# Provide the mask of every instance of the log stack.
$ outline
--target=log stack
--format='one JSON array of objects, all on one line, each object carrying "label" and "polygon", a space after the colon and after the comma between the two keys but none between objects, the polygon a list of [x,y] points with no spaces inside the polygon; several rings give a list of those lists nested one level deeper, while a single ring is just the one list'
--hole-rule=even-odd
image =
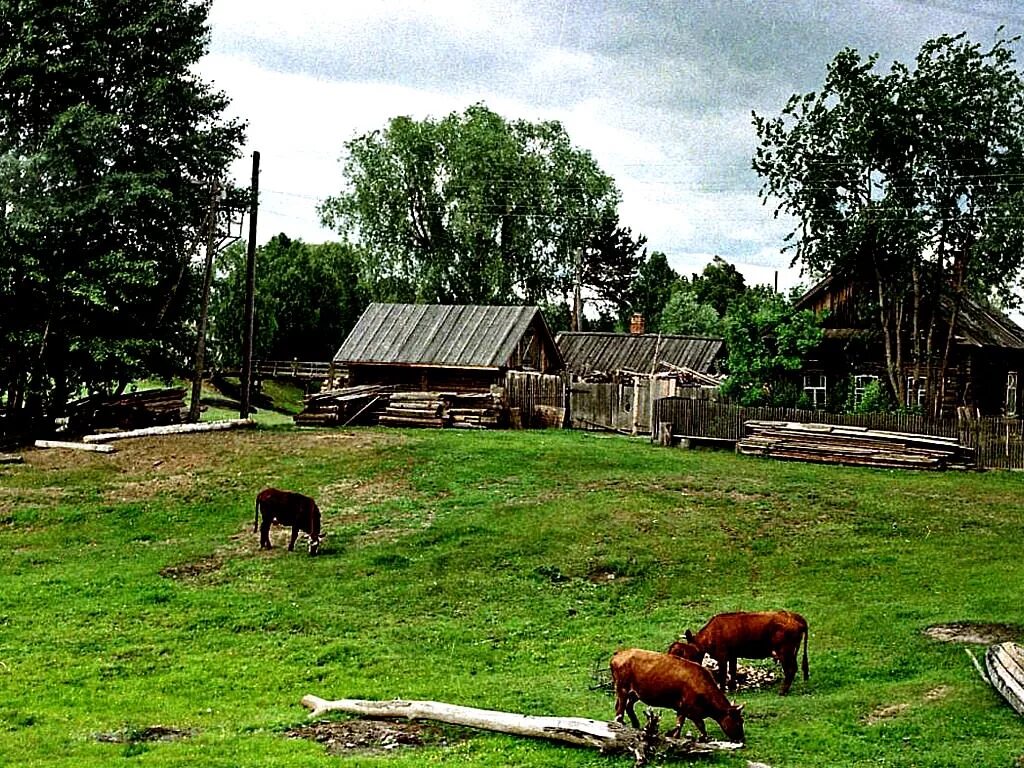
[{"label": "log stack", "polygon": [[894,468],[925,469],[967,468],[974,465],[973,449],[960,445],[957,438],[918,434],[889,432],[849,426],[770,421],[746,421],[744,425],[745,436],[737,443],[736,451],[743,454],[801,461]]},{"label": "log stack", "polygon": [[161,426],[181,423],[185,405],[186,389],[176,387],[145,390],[108,397],[90,396],[68,404],[68,431],[77,434],[108,428],[135,429],[156,426]]},{"label": "log stack", "polygon": [[400,427],[418,427],[479,429],[496,428],[502,425],[503,403],[499,392],[444,392],[414,391],[414,392],[392,392],[386,411],[379,417],[379,424]]},{"label": "log stack", "polygon": [[376,424],[380,415],[386,407],[393,387],[378,385],[362,385],[316,393],[305,398],[303,411],[293,417],[295,424],[305,426],[337,426],[370,425]]}]

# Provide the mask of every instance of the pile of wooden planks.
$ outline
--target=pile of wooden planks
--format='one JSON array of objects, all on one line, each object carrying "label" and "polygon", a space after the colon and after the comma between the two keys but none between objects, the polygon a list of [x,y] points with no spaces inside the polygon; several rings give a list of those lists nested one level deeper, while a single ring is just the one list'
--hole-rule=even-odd
[{"label": "pile of wooden planks", "polygon": [[392,392],[386,411],[379,418],[379,424],[391,426],[478,429],[496,428],[502,425],[503,405],[500,392],[431,392],[420,391],[416,392]]},{"label": "pile of wooden planks", "polygon": [[974,464],[973,449],[960,445],[957,438],[928,435],[879,431],[850,426],[772,421],[745,421],[744,427],[745,436],[737,443],[736,451],[743,454],[812,462],[897,468],[928,469],[966,468]]},{"label": "pile of wooden planks", "polygon": [[175,387],[145,390],[108,397],[89,396],[68,404],[68,431],[78,434],[109,428],[133,429],[181,423],[185,405],[186,389]]},{"label": "pile of wooden planks", "polygon": [[337,426],[370,425],[376,424],[379,417],[386,407],[393,387],[381,385],[362,385],[320,392],[305,397],[303,411],[293,417],[295,424],[306,426]]}]

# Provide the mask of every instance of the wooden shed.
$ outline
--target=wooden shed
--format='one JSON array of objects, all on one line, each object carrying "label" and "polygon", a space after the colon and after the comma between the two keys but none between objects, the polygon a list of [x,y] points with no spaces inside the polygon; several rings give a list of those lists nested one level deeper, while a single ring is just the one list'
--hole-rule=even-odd
[{"label": "wooden shed", "polygon": [[410,390],[488,391],[492,386],[504,384],[506,372],[511,370],[530,371],[545,374],[560,372],[563,367],[562,358],[540,309],[534,306],[431,305],[374,303],[367,308],[334,356],[335,365],[347,367],[350,385],[382,384]]},{"label": "wooden shed", "polygon": [[653,403],[657,398],[683,395],[712,397],[720,382],[719,367],[724,350],[722,338],[653,334],[628,334],[597,332],[561,332],[555,338],[572,379],[570,403],[571,425],[586,429],[605,429],[632,434],[650,433]]}]

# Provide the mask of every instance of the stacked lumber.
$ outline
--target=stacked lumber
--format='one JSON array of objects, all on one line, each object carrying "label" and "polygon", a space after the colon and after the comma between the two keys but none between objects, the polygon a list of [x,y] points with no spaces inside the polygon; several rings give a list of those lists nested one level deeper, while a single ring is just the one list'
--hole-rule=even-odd
[{"label": "stacked lumber", "polygon": [[361,385],[346,388],[324,391],[307,396],[304,400],[303,411],[293,417],[295,424],[305,426],[335,426],[374,425],[386,406],[393,387],[380,385]]},{"label": "stacked lumber", "polygon": [[144,390],[110,397],[90,396],[68,404],[68,430],[76,434],[107,428],[133,429],[181,423],[186,391],[183,387]]},{"label": "stacked lumber", "polygon": [[434,392],[420,391],[416,392],[392,392],[386,411],[378,418],[381,425],[407,427],[459,428],[470,429],[495,428],[501,426],[503,407],[501,395],[496,392]]},{"label": "stacked lumber", "polygon": [[745,436],[737,443],[736,451],[743,454],[812,462],[896,468],[925,469],[963,468],[974,464],[973,450],[960,444],[957,438],[928,435],[880,431],[851,426],[772,421],[752,421],[744,422]]}]

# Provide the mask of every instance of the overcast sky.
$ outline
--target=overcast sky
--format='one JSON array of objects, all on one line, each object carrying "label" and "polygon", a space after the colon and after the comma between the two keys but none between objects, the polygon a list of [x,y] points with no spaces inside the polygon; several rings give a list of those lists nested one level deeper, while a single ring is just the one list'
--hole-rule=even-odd
[{"label": "overcast sky", "polygon": [[750,112],[776,116],[790,95],[819,89],[828,63],[844,46],[878,56],[883,69],[896,59],[910,64],[923,42],[940,34],[965,32],[983,46],[992,43],[1001,24],[1008,36],[1024,32],[1024,1],[1008,0],[336,0],[212,0],[210,53],[201,64],[201,74],[232,99],[230,114],[248,122],[248,146],[234,169],[236,182],[249,183],[252,150],[261,152],[259,243],[280,232],[314,243],[337,238],[317,221],[316,204],[343,187],[340,159],[345,141],[384,126],[391,117],[438,118],[480,102],[508,119],[561,120],[575,146],[588,150],[622,191],[621,224],[648,238],[648,249],[664,251],[673,267],[684,274],[700,271],[716,253],[737,266],[751,284],[777,282],[784,289],[802,280],[781,249],[789,225],[775,220],[758,197],[760,182],[749,166],[756,142]]}]

